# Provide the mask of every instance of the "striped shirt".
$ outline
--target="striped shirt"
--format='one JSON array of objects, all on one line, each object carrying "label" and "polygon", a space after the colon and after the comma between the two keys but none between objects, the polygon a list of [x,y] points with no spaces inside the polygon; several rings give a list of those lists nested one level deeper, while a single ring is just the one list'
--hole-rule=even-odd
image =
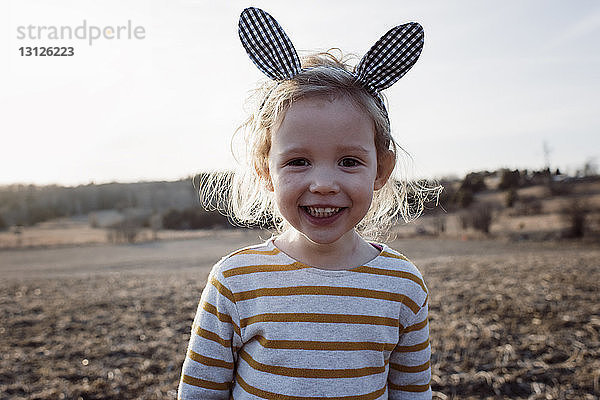
[{"label": "striped shirt", "polygon": [[428,315],[428,291],[417,268],[403,256],[385,245],[380,245],[381,253],[367,264],[348,270],[324,270],[305,265],[280,252],[270,240],[263,244],[243,249],[225,257],[213,267],[202,295],[194,321],[178,393],[180,399],[267,399],[290,400],[342,399],[431,399],[430,379],[431,375]]}]

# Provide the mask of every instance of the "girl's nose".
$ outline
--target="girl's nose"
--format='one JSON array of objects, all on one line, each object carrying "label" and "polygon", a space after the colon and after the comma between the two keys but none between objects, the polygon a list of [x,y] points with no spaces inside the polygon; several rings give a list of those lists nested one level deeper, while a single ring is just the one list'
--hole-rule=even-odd
[{"label": "girl's nose", "polygon": [[328,172],[322,171],[316,171],[312,175],[309,190],[314,193],[323,194],[334,194],[339,192],[340,188],[336,178],[334,174]]}]

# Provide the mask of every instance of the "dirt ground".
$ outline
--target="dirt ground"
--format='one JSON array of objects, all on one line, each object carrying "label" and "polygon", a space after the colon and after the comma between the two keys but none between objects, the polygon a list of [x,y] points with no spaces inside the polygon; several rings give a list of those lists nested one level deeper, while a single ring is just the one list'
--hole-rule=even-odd
[{"label": "dirt ground", "polygon": [[[0,251],[0,399],[174,399],[194,312],[211,265],[228,252],[259,240],[257,232],[228,231],[194,239],[151,242],[133,245],[92,245]],[[596,246],[573,242],[523,242],[414,238],[389,243],[413,260],[423,273],[430,290],[430,311],[434,399],[600,399],[600,249]]]}]

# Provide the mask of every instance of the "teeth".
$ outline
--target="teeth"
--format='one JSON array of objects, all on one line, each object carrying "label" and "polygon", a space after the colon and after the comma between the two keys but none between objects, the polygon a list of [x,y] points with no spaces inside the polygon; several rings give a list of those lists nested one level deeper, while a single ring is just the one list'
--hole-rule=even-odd
[{"label": "teeth", "polygon": [[337,213],[341,210],[341,208],[321,207],[314,207],[306,206],[308,207],[304,207],[310,215],[315,217],[322,218],[329,217]]}]

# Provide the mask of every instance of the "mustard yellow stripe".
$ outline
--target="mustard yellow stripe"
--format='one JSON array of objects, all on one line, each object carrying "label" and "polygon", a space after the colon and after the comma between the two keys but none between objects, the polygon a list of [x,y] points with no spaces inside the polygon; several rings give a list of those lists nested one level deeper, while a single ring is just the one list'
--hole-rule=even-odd
[{"label": "mustard yellow stripe", "polygon": [[426,341],[415,345],[409,346],[396,346],[395,351],[400,352],[414,352],[426,349],[429,345],[429,337]]},{"label": "mustard yellow stripe", "polygon": [[416,373],[425,371],[430,368],[430,363],[429,361],[425,363],[420,365],[414,366],[407,366],[390,362],[390,368],[395,370],[396,371],[406,373]]},{"label": "mustard yellow stripe", "polygon": [[233,268],[223,271],[223,275],[228,278],[233,276],[249,274],[253,273],[266,272],[276,272],[289,271],[302,269],[307,267],[298,262],[295,262],[290,264],[275,264],[253,265]]},{"label": "mustard yellow stripe", "polygon": [[215,306],[207,302],[204,302],[202,306],[204,310],[211,314],[215,315],[221,322],[230,323],[233,327],[234,331],[241,337],[241,333],[240,329],[235,323],[230,315],[222,313],[219,312]]},{"label": "mustard yellow stripe", "polygon": [[265,296],[284,296],[307,295],[342,296],[368,298],[399,302],[407,306],[416,314],[421,309],[417,304],[404,294],[400,294],[368,289],[345,287],[319,286],[297,286],[293,287],[269,288],[263,288],[235,293],[235,296],[238,301],[242,301]]},{"label": "mustard yellow stripe", "polygon": [[428,319],[426,318],[425,320],[416,324],[409,326],[404,329],[402,333],[406,333],[423,329],[428,323]]},{"label": "mustard yellow stripe", "polygon": [[397,385],[393,383],[389,382],[389,388],[393,390],[403,391],[408,392],[425,392],[429,390],[430,386],[430,384],[418,385]]},{"label": "mustard yellow stripe", "polygon": [[386,386],[376,391],[367,394],[359,395],[354,395],[338,397],[323,397],[321,396],[317,397],[295,396],[286,395],[267,391],[251,386],[242,379],[240,375],[237,375],[236,380],[240,387],[244,389],[247,393],[266,399],[289,400],[373,400],[382,396],[386,390]]},{"label": "mustard yellow stripe", "polygon": [[241,254],[245,254],[266,255],[276,255],[280,253],[280,249],[275,248],[271,250],[265,250],[247,249],[243,249],[239,251],[232,254],[232,256]]},{"label": "mustard yellow stripe", "polygon": [[365,273],[377,275],[390,276],[402,278],[410,280],[418,284],[426,294],[427,292],[426,287],[422,279],[415,275],[408,272],[385,269],[365,266],[361,266],[352,270],[356,272]]},{"label": "mustard yellow stripe", "polygon": [[229,390],[231,383],[229,382],[222,382],[224,383],[210,381],[185,375],[181,378],[183,382],[190,385],[207,389],[218,390]]},{"label": "mustard yellow stripe", "polygon": [[218,280],[215,276],[212,276],[210,282],[219,292],[222,295],[228,299],[233,303],[235,303],[235,298],[232,292],[220,282]]},{"label": "mustard yellow stripe", "polygon": [[253,338],[257,340],[260,345],[266,348],[279,349],[312,350],[346,351],[359,351],[363,350],[386,351],[392,351],[396,345],[395,343],[361,342],[332,342],[310,341],[282,340],[269,340],[262,336],[258,335]]},{"label": "mustard yellow stripe", "polygon": [[381,256],[389,258],[401,259],[402,260],[410,262],[410,260],[404,256],[400,254],[395,254],[390,252],[384,251],[382,251],[380,255]]},{"label": "mustard yellow stripe", "polygon": [[249,325],[259,322],[302,322],[325,323],[338,323],[357,324],[380,325],[395,327],[399,327],[397,319],[392,318],[364,315],[332,314],[300,313],[265,313],[242,319],[240,322],[241,327],[244,328]]},{"label": "mustard yellow stripe", "polygon": [[189,349],[187,354],[189,358],[204,365],[229,369],[234,369],[234,363],[229,362],[222,360],[204,356],[195,352]]},{"label": "mustard yellow stripe", "polygon": [[380,374],[386,371],[385,365],[378,367],[367,367],[351,369],[321,369],[295,368],[269,365],[261,363],[255,360],[244,350],[239,353],[241,359],[242,359],[255,370],[276,375],[291,377],[310,378],[335,379],[344,378],[353,378]]},{"label": "mustard yellow stripe", "polygon": [[215,342],[220,344],[225,347],[231,348],[232,344],[230,340],[224,339],[217,335],[217,334],[210,331],[204,329],[199,326],[194,324],[193,329],[196,334],[204,338]]}]

